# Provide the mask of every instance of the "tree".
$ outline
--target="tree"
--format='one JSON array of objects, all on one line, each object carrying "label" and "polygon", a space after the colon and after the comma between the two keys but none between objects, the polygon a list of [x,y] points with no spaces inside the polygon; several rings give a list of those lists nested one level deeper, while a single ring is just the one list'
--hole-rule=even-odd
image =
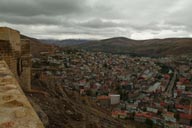
[{"label": "tree", "polygon": [[91,90],[87,90],[86,94],[88,95],[86,96],[92,96],[92,91]]},{"label": "tree", "polygon": [[154,126],[154,124],[152,120],[148,119],[146,119],[145,123],[147,124],[148,128],[153,128]]},{"label": "tree", "polygon": [[176,112],[174,116],[177,120],[178,122],[180,120],[180,116],[178,112],[177,113]]}]

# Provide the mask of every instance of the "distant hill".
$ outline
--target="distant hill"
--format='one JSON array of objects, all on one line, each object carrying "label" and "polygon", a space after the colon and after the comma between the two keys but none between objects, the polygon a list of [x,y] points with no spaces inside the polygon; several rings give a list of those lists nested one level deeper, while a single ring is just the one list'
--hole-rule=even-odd
[{"label": "distant hill", "polygon": [[192,55],[192,38],[174,38],[160,39],[140,40],[136,40],[130,39],[123,37],[119,37],[101,40],[94,40],[96,41],[90,40],[77,40],[73,39],[65,40],[40,40],[33,38],[25,36],[22,36],[22,38],[31,40],[31,47],[33,56],[38,56],[40,52],[49,51],[53,49],[54,48],[65,47],[83,49],[90,51],[97,52],[104,52],[118,54],[129,54],[135,56],[149,56],[156,57],[161,56],[176,55],[174,56],[181,55]]},{"label": "distant hill", "polygon": [[158,56],[177,55],[184,55],[182,54],[192,55],[192,38],[174,38],[160,39],[140,40],[134,40],[122,37],[116,37],[118,38],[113,38],[97,41],[93,41],[86,43],[81,44],[73,46],[75,48],[79,48],[87,50],[96,52],[100,51],[103,52],[119,54],[127,54],[141,56],[154,56],[154,57]]},{"label": "distant hill", "polygon": [[30,41],[31,45],[31,52],[34,57],[38,56],[40,53],[41,52],[47,52],[52,50],[59,47],[57,47],[57,46],[49,44],[46,44],[39,40],[34,38],[29,37],[22,35],[21,38],[24,39],[29,39],[31,42]]},{"label": "distant hill", "polygon": [[43,39],[45,40],[39,40],[42,42],[48,44],[52,44],[63,47],[64,46],[70,46],[82,44],[87,43],[93,40],[79,39],[73,39],[59,40]]}]

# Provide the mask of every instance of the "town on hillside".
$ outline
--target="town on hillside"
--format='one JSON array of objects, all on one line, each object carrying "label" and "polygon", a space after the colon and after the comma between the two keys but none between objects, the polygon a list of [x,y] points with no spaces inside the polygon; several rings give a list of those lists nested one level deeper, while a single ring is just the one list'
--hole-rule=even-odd
[{"label": "town on hillside", "polygon": [[81,97],[90,97],[100,110],[108,111],[112,117],[120,120],[137,122],[146,124],[150,127],[177,128],[188,128],[192,127],[192,73],[192,58],[183,55],[176,57],[172,56],[151,58],[152,57],[134,57],[127,55],[117,55],[108,53],[96,52],[89,52],[84,50],[70,49],[58,50],[58,49],[53,52],[41,52],[39,56],[32,59],[32,76],[41,80],[47,80],[51,78],[62,79],[65,88],[78,92]]}]

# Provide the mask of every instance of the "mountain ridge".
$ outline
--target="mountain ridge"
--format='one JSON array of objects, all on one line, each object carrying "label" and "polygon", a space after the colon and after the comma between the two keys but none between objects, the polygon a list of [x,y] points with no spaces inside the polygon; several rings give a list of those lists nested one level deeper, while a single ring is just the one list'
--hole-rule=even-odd
[{"label": "mountain ridge", "polygon": [[80,44],[87,43],[93,40],[85,39],[66,39],[62,40],[48,39],[40,39],[41,42],[48,44],[53,44],[61,47],[66,46],[70,46]]},{"label": "mountain ridge", "polygon": [[[23,40],[24,39],[30,39],[31,41],[31,48],[32,54],[37,57],[39,53],[43,51],[49,51],[53,49],[54,48],[58,48],[62,47],[66,48],[71,48],[82,49],[95,52],[103,52],[117,54],[127,54],[135,56],[144,56],[157,57],[173,55],[173,56],[184,55],[192,55],[192,38],[170,38],[160,39],[138,40],[131,39],[124,37],[116,37],[107,39],[99,40],[79,40],[73,39],[61,40],[61,42],[53,43],[55,42],[48,43],[45,41],[29,37],[22,35]],[[62,44],[62,41],[66,41],[66,43]]]},{"label": "mountain ridge", "polygon": [[105,40],[94,41],[82,44],[71,46],[74,48],[79,48],[91,51],[98,52],[103,52],[119,54],[132,54],[142,56],[160,56],[177,55],[192,54],[192,38],[171,38],[159,39],[139,40],[135,40],[127,38],[117,37],[116,38],[104,39]]}]

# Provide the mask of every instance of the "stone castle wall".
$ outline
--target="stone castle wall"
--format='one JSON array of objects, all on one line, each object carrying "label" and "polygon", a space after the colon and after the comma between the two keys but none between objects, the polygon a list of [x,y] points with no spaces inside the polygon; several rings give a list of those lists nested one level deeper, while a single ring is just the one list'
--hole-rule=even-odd
[{"label": "stone castle wall", "polygon": [[44,128],[44,127],[41,121],[38,116],[29,102],[27,98],[23,92],[17,79],[15,79],[14,75],[4,60],[0,60],[0,128]]},{"label": "stone castle wall", "polygon": [[21,40],[21,71],[20,71],[21,73],[20,78],[22,78],[21,80],[23,87],[24,90],[30,90],[31,88],[31,70],[32,64],[31,57],[30,42],[29,40]]},{"label": "stone castle wall", "polygon": [[0,38],[1,40],[10,41],[12,46],[13,49],[14,47],[14,50],[20,52],[21,50],[20,35],[21,34],[17,31],[9,28],[4,27],[0,27]]},{"label": "stone castle wall", "polygon": [[4,27],[0,27],[0,105],[0,111],[0,124],[0,128],[44,128],[43,124],[42,123],[32,107],[29,102],[22,90],[26,91],[30,91],[31,89],[31,66],[30,41],[28,40],[24,40],[20,39],[20,34],[18,31],[8,28]]},{"label": "stone castle wall", "polygon": [[11,71],[13,72],[20,83],[22,87],[25,91],[29,91],[31,86],[31,62],[30,45],[30,41],[28,40],[21,40],[20,35],[21,34],[17,31],[9,28],[4,27],[0,27],[0,58],[6,61]]}]

